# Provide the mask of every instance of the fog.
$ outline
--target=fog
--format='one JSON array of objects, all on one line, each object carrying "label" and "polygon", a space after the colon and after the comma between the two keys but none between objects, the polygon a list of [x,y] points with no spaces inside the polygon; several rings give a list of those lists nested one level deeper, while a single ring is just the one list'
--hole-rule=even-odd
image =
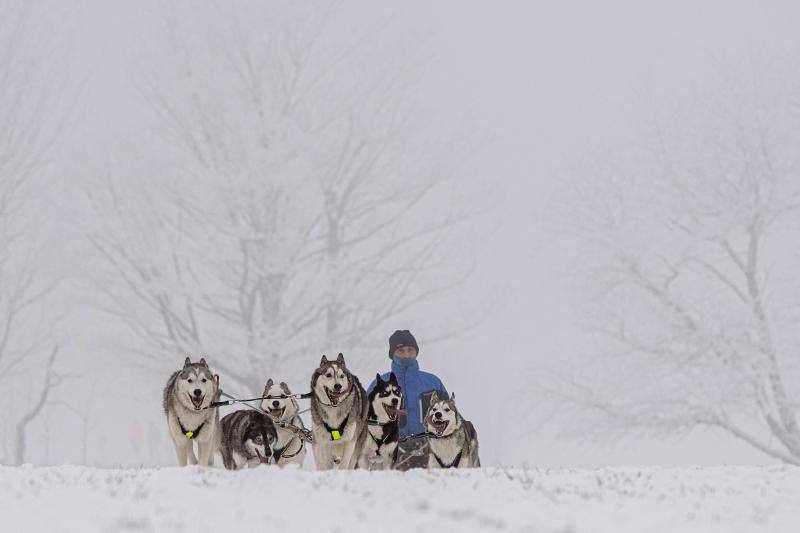
[{"label": "fog", "polygon": [[[167,465],[174,461],[161,406],[162,388],[186,356],[206,358],[230,395],[257,395],[268,377],[287,381],[295,392],[305,392],[321,355],[342,352],[363,383],[389,369],[388,336],[396,329],[411,329],[420,344],[419,366],[439,376],[479,431],[483,464],[550,465],[767,463],[800,461],[800,433],[796,428],[795,259],[798,125],[797,26],[800,7],[791,2],[403,2],[236,2],[8,2],[0,28],[0,217],[4,241],[0,269],[0,370],[7,397],[0,457],[5,464]],[[610,294],[632,278],[609,278],[620,257],[640,259],[638,274],[681,281],[665,309],[638,293]],[[681,271],[687,257],[732,280],[745,303],[720,295],[719,281]],[[600,334],[617,318],[642,336],[624,350]],[[762,251],[750,277],[737,278],[735,257]],[[707,242],[731,242],[733,262],[726,266],[724,252],[703,249]],[[663,406],[694,396],[692,414]],[[698,327],[670,314],[682,305]],[[732,354],[733,362],[708,362],[708,354]],[[755,226],[764,246],[746,247]],[[649,261],[666,257],[666,273]],[[688,218],[692,231],[672,231]]]}]

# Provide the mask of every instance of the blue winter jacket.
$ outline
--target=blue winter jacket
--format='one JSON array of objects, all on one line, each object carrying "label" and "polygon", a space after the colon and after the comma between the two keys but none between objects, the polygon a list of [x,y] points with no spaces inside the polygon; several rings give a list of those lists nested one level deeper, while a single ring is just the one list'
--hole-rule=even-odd
[{"label": "blue winter jacket", "polygon": [[[433,374],[420,370],[416,359],[407,367],[400,365],[393,358],[392,365],[392,371],[395,375],[402,390],[405,408],[407,412],[405,426],[401,417],[400,424],[400,435],[405,436],[425,432],[423,418],[426,413],[421,413],[421,394],[435,390],[439,392],[440,396],[447,396],[447,391],[439,378]],[[372,391],[376,384],[375,380],[369,385],[368,392]],[[389,371],[381,376],[383,380],[389,380]]]}]

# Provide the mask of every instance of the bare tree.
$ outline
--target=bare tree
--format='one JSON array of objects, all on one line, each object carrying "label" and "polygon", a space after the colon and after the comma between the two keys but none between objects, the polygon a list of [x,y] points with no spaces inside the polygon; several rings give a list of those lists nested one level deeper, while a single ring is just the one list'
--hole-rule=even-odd
[{"label": "bare tree", "polygon": [[80,422],[80,434],[81,464],[87,465],[89,457],[89,441],[90,433],[93,427],[92,421],[93,411],[93,406],[96,401],[96,383],[92,383],[89,392],[83,405],[79,408],[72,404],[62,400],[52,401],[48,405],[55,407],[62,407],[74,415]]},{"label": "bare tree", "polygon": [[580,248],[578,272],[587,316],[597,348],[574,361],[581,371],[547,382],[546,389],[576,416],[591,415],[601,429],[639,430],[667,434],[703,427],[717,428],[782,461],[800,465],[800,430],[797,423],[798,389],[798,254],[794,246],[800,227],[800,182],[797,163],[800,152],[800,129],[795,84],[781,67],[761,67],[745,76],[727,72],[716,87],[682,103],[668,119],[653,119],[637,147],[613,150],[616,155],[599,157],[576,172],[568,197],[568,220],[562,227]]},{"label": "bare tree", "polygon": [[65,117],[57,87],[60,70],[50,62],[58,60],[57,54],[50,56],[52,43],[37,17],[37,6],[32,3],[18,3],[4,6],[0,24],[0,379],[7,402],[3,450],[11,450],[3,460],[18,464],[24,461],[27,444],[26,430],[42,411],[51,392],[60,380],[54,369],[58,348],[53,346],[53,330],[58,319],[47,302],[59,280],[42,271],[40,249],[36,244],[39,229],[44,221],[39,215],[41,207],[37,202],[37,192],[42,190]]},{"label": "bare tree", "polygon": [[[103,286],[113,297],[109,310],[129,325],[163,358],[190,350],[209,351],[224,374],[257,391],[268,371],[285,371],[286,363],[297,355],[329,346],[364,353],[393,328],[391,321],[459,286],[473,270],[475,253],[467,226],[487,205],[467,202],[462,166],[473,143],[468,140],[442,142],[426,131],[425,114],[414,105],[412,74],[391,44],[379,39],[382,28],[354,36],[337,36],[336,3],[314,11],[288,3],[243,2],[228,11],[181,9],[173,4],[165,5],[160,69],[149,62],[149,74],[139,78],[143,95],[157,117],[155,136],[170,164],[166,181],[131,184],[130,180],[110,179],[106,197],[94,197],[99,210],[111,209],[115,226],[92,239],[111,267]],[[458,320],[439,328],[443,335],[458,330]]]}]

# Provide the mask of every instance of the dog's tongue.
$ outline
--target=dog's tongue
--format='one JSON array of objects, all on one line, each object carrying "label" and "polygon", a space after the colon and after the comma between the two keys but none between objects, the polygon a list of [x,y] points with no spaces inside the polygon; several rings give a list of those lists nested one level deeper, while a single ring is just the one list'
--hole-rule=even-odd
[{"label": "dog's tongue", "polygon": [[385,404],[385,408],[387,415],[394,419],[401,415],[405,415],[407,414],[405,410],[401,408],[398,408]]},{"label": "dog's tongue", "polygon": [[430,421],[431,425],[435,428],[437,435],[441,436],[446,428],[448,424],[448,422],[444,421],[437,421],[431,418],[427,419]]},{"label": "dog's tongue", "polygon": [[336,391],[329,389],[327,389],[328,396],[329,400],[333,406],[337,406],[341,397],[349,390],[349,388],[344,390]]},{"label": "dog's tongue", "polygon": [[191,396],[191,400],[193,404],[196,408],[199,408],[202,404],[204,398],[198,398],[193,396],[192,398]]}]

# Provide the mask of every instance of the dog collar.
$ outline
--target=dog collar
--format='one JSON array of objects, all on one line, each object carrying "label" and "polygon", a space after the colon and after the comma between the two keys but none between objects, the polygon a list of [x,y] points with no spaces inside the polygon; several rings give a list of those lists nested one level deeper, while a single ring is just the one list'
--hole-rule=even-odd
[{"label": "dog collar", "polygon": [[279,449],[273,449],[273,455],[276,465],[280,459],[287,459],[295,457],[302,451],[304,447],[304,443],[302,439],[298,439],[300,443],[299,447],[294,453],[288,454],[283,454],[291,445],[293,438],[283,448]]},{"label": "dog collar", "polygon": [[397,420],[392,420],[385,422],[380,422],[371,418],[370,417],[367,421],[368,425],[377,426],[385,426],[397,423]]},{"label": "dog collar", "polygon": [[194,439],[198,435],[205,423],[205,422],[201,423],[196,429],[192,430],[188,430],[184,427],[179,418],[178,419],[179,425],[182,432],[185,437],[190,440]]},{"label": "dog collar", "polygon": [[[304,442],[302,438],[298,438],[300,445],[298,449],[292,454],[285,455],[286,450],[290,447],[295,437],[292,437],[283,448],[277,449],[278,448],[273,449],[273,455],[276,465],[280,459],[287,459],[296,457],[304,448]],[[288,420],[293,420],[299,417],[295,416]],[[301,422],[302,425],[302,419]]]},{"label": "dog collar", "polygon": [[345,417],[341,425],[335,428],[333,428],[323,421],[323,424],[330,435],[332,440],[337,441],[341,439],[341,435],[346,427],[349,417],[349,416]]},{"label": "dog collar", "polygon": [[445,465],[441,460],[436,454],[431,452],[434,457],[439,464],[441,468],[446,469],[452,468],[459,463],[463,452],[462,449],[456,456],[453,461],[449,465]]},{"label": "dog collar", "polygon": [[376,454],[379,454],[381,448],[386,442],[388,438],[392,436],[393,432],[392,431],[386,432],[382,439],[377,439],[371,432],[367,431],[369,435],[375,443],[377,447]]}]

